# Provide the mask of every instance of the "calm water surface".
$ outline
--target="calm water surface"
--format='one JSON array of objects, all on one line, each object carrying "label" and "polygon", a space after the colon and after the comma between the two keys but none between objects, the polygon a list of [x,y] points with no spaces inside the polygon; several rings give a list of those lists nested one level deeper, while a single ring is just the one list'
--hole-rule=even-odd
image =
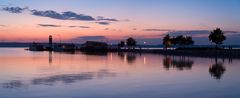
[{"label": "calm water surface", "polygon": [[144,54],[122,53],[91,54],[85,53],[74,53],[36,52],[25,51],[23,48],[0,48],[0,98],[240,98],[240,60],[236,59],[205,58],[170,56],[166,56],[154,54]]}]

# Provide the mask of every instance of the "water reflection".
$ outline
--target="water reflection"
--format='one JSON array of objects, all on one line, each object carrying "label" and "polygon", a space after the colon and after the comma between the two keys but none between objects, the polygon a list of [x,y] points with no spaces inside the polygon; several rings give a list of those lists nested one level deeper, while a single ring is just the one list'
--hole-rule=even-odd
[{"label": "water reflection", "polygon": [[226,70],[225,66],[223,64],[224,60],[223,58],[223,62],[218,62],[218,58],[215,58],[215,63],[210,66],[209,71],[209,72],[213,78],[218,79],[218,80],[222,78],[223,75]]},{"label": "water reflection", "polygon": [[[124,63],[128,65],[141,64],[139,61],[140,59],[143,60],[143,64],[145,65],[148,59],[149,60],[156,60],[160,60],[164,69],[168,71],[171,69],[176,69],[180,71],[188,70],[192,70],[192,67],[195,66],[194,61],[197,59],[193,57],[183,56],[177,56],[163,55],[165,56],[160,55],[152,57],[154,55],[148,56],[146,56],[146,54],[133,53],[127,52],[118,52],[117,55],[115,53],[111,53],[111,55],[107,55],[109,54],[105,52],[82,52],[80,53],[55,53],[57,54],[61,54],[65,55],[66,54],[75,55],[79,55],[83,54],[87,56],[87,61],[90,61],[88,60],[94,61],[98,60],[100,61],[107,60],[106,58],[99,60],[100,57],[111,56],[111,61],[113,60],[114,56],[118,57],[118,58],[117,62],[119,60],[122,62],[126,62]],[[77,82],[75,81],[90,80],[96,78],[96,77],[101,78],[112,76],[114,76],[117,74],[113,73],[112,73],[107,70],[102,70],[98,72],[88,72],[77,74],[69,74],[57,75],[46,77],[40,78],[36,78],[31,81],[33,85],[38,85],[42,84],[47,85],[53,85],[58,82],[61,82],[67,84]],[[225,66],[224,65],[225,58],[222,58],[222,62],[217,61],[220,58],[215,58],[215,62],[206,69],[214,79],[221,79],[226,70]],[[21,82],[17,81],[11,81],[8,83],[2,84],[6,87],[11,88],[11,86],[13,86],[18,87]],[[49,51],[48,56],[48,61],[50,65],[53,63],[53,55],[56,55]],[[232,58],[228,58],[228,63],[232,63]],[[62,59],[58,60],[62,62]],[[88,59],[88,56],[92,56],[90,57]],[[156,64],[158,63],[154,64],[152,65],[158,65]],[[211,58],[206,58],[209,59],[213,59]],[[62,55],[57,55],[60,56]],[[94,59],[97,58],[99,59]]]},{"label": "water reflection", "polygon": [[12,81],[5,83],[3,83],[1,84],[3,88],[8,88],[13,89],[23,87],[25,85],[21,82],[23,81],[17,80],[12,80]]},{"label": "water reflection", "polygon": [[87,80],[93,79],[94,75],[94,74],[90,72],[85,72],[87,73],[73,74],[69,74],[57,75],[46,77],[33,79],[32,82],[32,84],[37,85],[52,85],[58,82],[62,82],[67,84],[68,83],[73,83],[77,81],[78,79],[78,81]]},{"label": "water reflection", "polygon": [[52,51],[49,51],[49,64],[51,65],[53,60],[52,57]]},{"label": "water reflection", "polygon": [[[132,64],[136,63],[137,55],[138,57],[141,56],[141,54],[134,53],[132,53],[128,52],[130,53],[126,52],[128,53],[120,52],[119,51],[118,55],[121,60],[128,63],[128,64]],[[138,56],[138,55],[139,55],[140,56]]]},{"label": "water reflection", "polygon": [[115,77],[117,74],[115,72],[111,72],[108,70],[104,69],[96,72],[84,72],[77,74],[64,74],[48,76],[47,77],[35,78],[30,81],[30,84],[24,83],[20,80],[12,80],[9,82],[3,83],[1,84],[3,88],[5,88],[14,89],[23,87],[25,85],[47,85],[51,86],[56,84],[57,83],[61,82],[65,84],[69,84],[81,81],[88,80],[97,79],[101,79],[107,77]]},{"label": "water reflection", "polygon": [[86,52],[81,52],[82,54],[89,55],[102,56],[107,56],[108,53],[103,51],[102,53],[102,51],[98,52],[92,52],[84,51]]},{"label": "water reflection", "polygon": [[164,68],[167,70],[169,70],[171,68],[175,68],[179,70],[190,70],[192,67],[194,63],[195,62],[188,57],[182,56],[164,56],[163,63]]},{"label": "water reflection", "polygon": [[[238,66],[239,60],[230,58],[221,59],[181,56],[174,56],[153,54],[125,53],[121,52],[117,53],[79,53],[77,52],[73,54],[69,53],[49,52],[30,52],[26,51],[14,52],[9,51],[15,55],[6,55],[0,56],[0,97],[2,98],[2,94],[8,94],[13,88],[17,91],[29,92],[33,94],[40,93],[36,91],[43,90],[50,94],[54,91],[72,91],[70,95],[82,95],[81,90],[85,91],[84,87],[78,87],[81,86],[86,86],[90,90],[88,94],[95,95],[102,91],[107,93],[120,91],[119,94],[130,94],[127,92],[137,92],[131,95],[137,95],[141,94],[145,95],[148,93],[154,94],[158,97],[159,92],[154,92],[160,90],[165,93],[164,89],[170,96],[172,92],[177,93],[182,90],[183,85],[187,89],[182,93],[190,92],[194,90],[205,89],[211,89],[215,91],[214,87],[219,88],[219,83],[215,83],[215,79],[221,79],[221,87],[227,87],[224,85],[233,85],[233,87],[237,87],[238,80],[237,75],[238,75],[240,66]],[[199,86],[199,82],[204,83]],[[17,55],[14,53],[22,53]],[[148,92],[146,93],[138,93],[140,92]],[[208,93],[206,92],[198,92],[201,93]],[[70,86],[75,88],[73,90]],[[29,88],[27,89],[21,89],[23,88]],[[222,88],[228,90],[228,88]],[[44,93],[42,94],[48,96]]]}]

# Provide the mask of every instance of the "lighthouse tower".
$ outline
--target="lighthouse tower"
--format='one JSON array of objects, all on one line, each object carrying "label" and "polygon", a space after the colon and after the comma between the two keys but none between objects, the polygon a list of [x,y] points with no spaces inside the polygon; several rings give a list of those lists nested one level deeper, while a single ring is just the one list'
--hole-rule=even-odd
[{"label": "lighthouse tower", "polygon": [[49,47],[51,51],[53,48],[53,39],[52,35],[49,35]]}]

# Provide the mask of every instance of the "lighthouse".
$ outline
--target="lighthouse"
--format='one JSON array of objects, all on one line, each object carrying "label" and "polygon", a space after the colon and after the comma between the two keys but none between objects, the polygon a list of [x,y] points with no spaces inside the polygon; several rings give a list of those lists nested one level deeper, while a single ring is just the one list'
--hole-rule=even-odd
[{"label": "lighthouse", "polygon": [[49,35],[49,44],[51,47],[52,43],[52,39],[53,41],[52,35]]},{"label": "lighthouse", "polygon": [[52,50],[53,48],[53,44],[52,46],[53,42],[53,38],[52,35],[49,35],[49,50]]}]

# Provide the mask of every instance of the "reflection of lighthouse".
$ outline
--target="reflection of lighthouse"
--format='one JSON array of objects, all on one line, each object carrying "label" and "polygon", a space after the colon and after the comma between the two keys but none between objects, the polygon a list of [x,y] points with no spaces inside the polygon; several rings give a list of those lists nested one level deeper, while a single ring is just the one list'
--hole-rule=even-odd
[{"label": "reflection of lighthouse", "polygon": [[49,46],[50,50],[53,50],[53,46],[52,43],[53,45],[52,41],[53,41],[52,35],[49,35]]}]

